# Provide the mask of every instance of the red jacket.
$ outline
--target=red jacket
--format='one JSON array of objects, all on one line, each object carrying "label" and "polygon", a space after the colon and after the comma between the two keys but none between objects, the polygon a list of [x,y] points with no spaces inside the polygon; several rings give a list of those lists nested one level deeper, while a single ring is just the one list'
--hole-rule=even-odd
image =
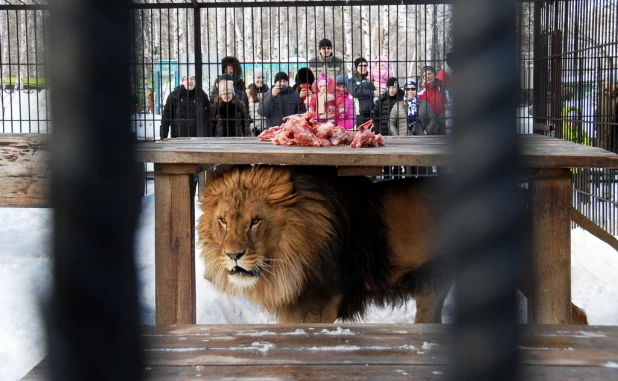
[{"label": "red jacket", "polygon": [[444,107],[447,101],[443,93],[444,89],[442,89],[443,85],[441,81],[436,78],[432,86],[426,83],[423,84],[424,89],[418,95],[419,99],[423,100],[429,103],[436,116],[441,116],[444,110]]}]

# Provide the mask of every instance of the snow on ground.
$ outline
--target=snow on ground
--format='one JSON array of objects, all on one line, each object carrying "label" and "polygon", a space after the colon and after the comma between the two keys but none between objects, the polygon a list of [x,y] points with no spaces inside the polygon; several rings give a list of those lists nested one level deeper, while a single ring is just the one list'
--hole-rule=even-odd
[{"label": "snow on ground", "polygon": [[[48,209],[30,209],[0,208],[0,381],[13,381],[23,376],[46,355],[44,330],[39,311],[39,301],[48,289],[51,279],[51,263],[48,246],[51,235],[52,211]],[[616,280],[618,272],[618,252],[580,228],[572,231],[572,264],[573,302],[587,311],[590,324],[618,325],[618,284]],[[243,300],[219,293],[211,284],[202,278],[203,264],[198,256],[197,261],[197,322],[214,324],[237,323],[274,323],[273,319]],[[154,197],[150,181],[148,195],[142,198],[142,215],[136,235],[136,263],[139,276],[142,311],[141,321],[145,324],[154,324]],[[365,322],[378,323],[407,323],[413,321],[415,310],[414,302],[405,307],[390,309],[371,308]],[[453,319],[452,292],[447,299],[442,319],[447,322]],[[525,299],[520,297],[520,320],[525,321]],[[201,214],[196,209],[196,218]]]}]

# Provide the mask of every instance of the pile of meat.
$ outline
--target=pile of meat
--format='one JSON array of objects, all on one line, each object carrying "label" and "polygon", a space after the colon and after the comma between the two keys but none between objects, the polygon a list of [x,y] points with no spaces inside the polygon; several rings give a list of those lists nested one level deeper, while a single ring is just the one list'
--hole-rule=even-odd
[{"label": "pile of meat", "polygon": [[321,146],[335,146],[348,145],[352,148],[384,146],[384,137],[380,134],[376,134],[372,131],[373,127],[372,119],[359,126],[357,132],[347,130],[330,122],[318,123],[314,118],[314,112],[306,112],[308,113],[291,115],[283,118],[284,123],[264,131],[257,137],[261,141],[270,141],[275,145]]}]

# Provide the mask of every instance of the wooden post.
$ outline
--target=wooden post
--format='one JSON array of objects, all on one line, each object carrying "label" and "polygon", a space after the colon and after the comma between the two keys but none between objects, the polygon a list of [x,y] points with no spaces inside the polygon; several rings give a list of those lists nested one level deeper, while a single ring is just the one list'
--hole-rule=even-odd
[{"label": "wooden post", "polygon": [[553,324],[571,324],[571,236],[570,232],[572,197],[572,191],[570,173],[568,169],[543,169],[530,179],[532,222],[532,288],[528,298],[528,323]]},{"label": "wooden post", "polygon": [[191,187],[195,186],[193,178],[199,170],[199,165],[179,164],[155,164],[155,267],[156,325],[196,324],[195,255],[195,223],[194,200],[191,196]]}]

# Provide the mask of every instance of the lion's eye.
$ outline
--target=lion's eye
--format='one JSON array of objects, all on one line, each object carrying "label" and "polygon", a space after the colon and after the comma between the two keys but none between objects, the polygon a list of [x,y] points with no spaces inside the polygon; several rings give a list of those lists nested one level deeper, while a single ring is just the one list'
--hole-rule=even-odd
[{"label": "lion's eye", "polygon": [[261,221],[261,219],[257,218],[255,218],[251,220],[251,226],[257,226]]},{"label": "lion's eye", "polygon": [[227,223],[228,222],[224,219],[226,218],[219,218],[219,221],[222,225],[226,225]]}]

